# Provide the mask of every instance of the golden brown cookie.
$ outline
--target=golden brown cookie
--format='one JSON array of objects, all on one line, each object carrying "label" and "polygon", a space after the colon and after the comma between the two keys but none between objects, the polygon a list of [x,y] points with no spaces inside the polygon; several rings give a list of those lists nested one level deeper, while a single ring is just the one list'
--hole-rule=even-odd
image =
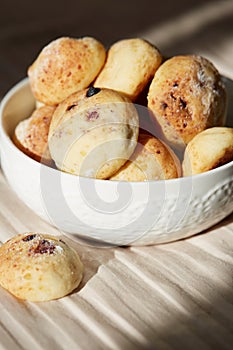
[{"label": "golden brown cookie", "polygon": [[171,149],[157,138],[149,134],[145,133],[140,133],[139,135],[138,144],[132,156],[128,162],[115,174],[109,180],[128,181],[137,181],[158,180],[162,180],[176,178],[180,176],[181,170],[181,166],[179,160]]},{"label": "golden brown cookie", "polygon": [[233,128],[221,127],[214,127],[205,130],[200,133],[193,138],[187,146],[185,151],[184,158],[182,166],[183,170],[183,175],[186,176],[202,173],[218,167],[233,160]]},{"label": "golden brown cookie", "polygon": [[63,37],[53,41],[45,47],[43,48],[38,57],[28,69],[28,75],[33,94],[37,100],[47,105],[55,105],[59,103],[72,93],[87,87],[96,77],[105,62],[106,52],[104,46],[94,38],[88,37],[77,39],[67,37]]},{"label": "golden brown cookie", "polygon": [[76,251],[69,246],[62,240],[56,237],[46,234],[34,233],[19,234],[6,242],[0,247],[0,285],[18,298],[37,302],[42,301],[46,301],[63,297],[73,291],[79,284],[82,278],[83,270],[83,266]]},{"label": "golden brown cookie", "polygon": [[31,116],[31,117],[20,122],[17,126],[14,133],[13,140],[17,147],[22,150],[25,154],[38,161],[42,161],[43,163],[50,164],[52,163],[52,161],[48,147],[48,135],[50,124],[55,107],[51,106],[44,106],[35,110]]},{"label": "golden brown cookie", "polygon": [[54,113],[49,133],[49,146],[52,157],[59,169],[72,174],[95,178],[106,179],[115,173],[129,158],[133,152],[136,146],[138,136],[139,124],[139,118],[135,107],[130,100],[117,92],[112,90],[95,88],[92,87],[73,94],[60,104]]},{"label": "golden brown cookie", "polygon": [[200,56],[192,55],[188,56],[175,56],[163,63],[156,72],[149,89],[148,100],[148,106],[152,113],[153,117],[162,129],[166,141],[172,145],[177,147],[181,147],[188,143],[194,136],[203,130],[210,127],[223,125],[226,109],[226,92],[219,73],[210,61]]},{"label": "golden brown cookie", "polygon": [[109,49],[106,63],[95,81],[94,86],[109,88],[121,92],[133,101],[135,101],[138,96],[146,86],[155,73],[162,61],[162,57],[158,49],[153,46],[145,40],[138,38],[127,39],[116,42]]}]

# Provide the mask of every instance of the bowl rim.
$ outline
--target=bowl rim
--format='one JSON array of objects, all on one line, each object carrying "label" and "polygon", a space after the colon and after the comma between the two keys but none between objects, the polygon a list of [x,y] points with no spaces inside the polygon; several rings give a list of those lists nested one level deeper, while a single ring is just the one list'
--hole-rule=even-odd
[{"label": "bowl rim", "polygon": [[1,138],[3,138],[10,148],[19,156],[25,160],[30,162],[39,168],[44,167],[49,168],[51,171],[60,172],[67,177],[87,179],[84,181],[89,181],[91,180],[95,182],[106,183],[120,183],[124,182],[132,184],[135,186],[142,184],[147,184],[149,183],[158,184],[162,181],[166,183],[173,184],[178,182],[189,181],[192,179],[200,179],[205,177],[209,175],[211,176],[232,167],[233,169],[233,160],[225,164],[211,170],[201,173],[193,175],[171,179],[161,180],[134,181],[124,181],[114,180],[100,179],[85,177],[77,175],[64,172],[56,168],[53,168],[45,164],[39,162],[33,159],[20,150],[13,142],[11,138],[8,134],[3,126],[2,119],[4,109],[10,98],[12,98],[17,91],[24,87],[28,85],[29,87],[29,78],[25,77],[14,85],[14,86],[7,91],[0,103],[0,147],[1,145]]}]

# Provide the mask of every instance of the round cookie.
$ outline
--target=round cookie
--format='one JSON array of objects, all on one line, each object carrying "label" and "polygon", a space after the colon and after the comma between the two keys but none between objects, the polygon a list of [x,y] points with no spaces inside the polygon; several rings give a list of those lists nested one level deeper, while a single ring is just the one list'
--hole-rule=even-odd
[{"label": "round cookie", "polygon": [[73,291],[79,284],[82,278],[83,270],[83,266],[77,253],[63,241],[57,237],[46,234],[35,233],[31,233],[20,234],[5,242],[0,248],[0,285],[12,294],[21,299],[38,302],[41,301],[46,301],[63,297]]},{"label": "round cookie", "polygon": [[157,138],[149,134],[145,133],[140,133],[139,135],[138,144],[132,156],[120,170],[110,178],[110,180],[127,181],[137,181],[158,180],[162,180],[176,178],[180,176],[181,170],[181,166],[179,161],[177,157],[171,149]]},{"label": "round cookie", "polygon": [[158,49],[153,46],[145,40],[138,38],[128,39],[119,41],[113,44],[108,51],[107,60],[102,70],[95,81],[94,86],[109,88],[121,92],[133,101],[135,101],[138,96],[146,86],[152,78],[162,61],[162,57]]},{"label": "round cookie", "polygon": [[20,122],[16,127],[14,135],[13,140],[17,147],[22,150],[25,154],[38,161],[48,164],[52,164],[52,161],[48,147],[48,135],[50,124],[53,114],[56,108],[52,106],[42,106],[34,111],[30,117]]},{"label": "round cookie", "polygon": [[200,133],[193,138],[187,146],[184,155],[184,159],[182,164],[183,172],[183,176],[188,176],[205,172],[218,167],[233,160],[233,128],[221,127],[214,127],[205,130]]},{"label": "round cookie", "polygon": [[39,55],[32,65],[29,67],[28,72],[29,79],[33,94],[37,100],[47,105],[55,105],[59,103],[72,93],[87,87],[94,80],[104,64],[106,56],[106,52],[104,46],[98,41],[91,37],[86,37],[77,39],[66,37],[62,37],[53,41],[43,48]]},{"label": "round cookie", "polygon": [[175,147],[182,148],[197,134],[203,130],[210,127],[223,125],[226,109],[226,92],[219,73],[210,61],[200,56],[190,55],[185,56],[175,56],[163,63],[156,72],[149,89],[148,98],[148,108],[152,111],[152,115],[161,128],[165,141]]},{"label": "round cookie", "polygon": [[139,119],[136,109],[130,100],[117,92],[112,90],[95,88],[94,87],[77,92],[70,96],[57,107],[54,113],[51,124],[49,134],[49,146],[52,157],[59,169],[72,174],[102,179],[105,179],[113,175],[129,158],[135,149],[137,142],[139,126]]}]

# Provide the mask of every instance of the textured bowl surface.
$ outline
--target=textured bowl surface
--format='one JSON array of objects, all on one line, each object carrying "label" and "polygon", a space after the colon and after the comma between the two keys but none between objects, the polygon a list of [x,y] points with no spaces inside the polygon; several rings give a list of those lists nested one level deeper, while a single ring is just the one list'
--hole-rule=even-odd
[{"label": "textured bowl surface", "polygon": [[[11,138],[17,123],[30,115],[36,105],[26,78],[8,92],[1,104],[1,123],[0,127],[1,145],[1,165],[9,184],[23,202],[41,217],[57,227],[63,232],[73,237],[93,244],[136,245],[144,245],[162,243],[184,238],[200,232],[217,223],[233,211],[233,161],[212,171],[190,177],[161,181],[135,182],[122,182],[84,178],[61,172],[36,162],[24,154],[12,143]],[[232,127],[233,111],[232,81],[225,79],[229,94],[227,125]]]}]

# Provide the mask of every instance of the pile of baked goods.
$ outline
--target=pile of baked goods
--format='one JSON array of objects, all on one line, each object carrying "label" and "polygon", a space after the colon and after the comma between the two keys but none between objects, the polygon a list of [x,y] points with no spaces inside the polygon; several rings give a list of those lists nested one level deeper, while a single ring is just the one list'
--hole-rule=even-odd
[{"label": "pile of baked goods", "polygon": [[[215,168],[233,160],[233,128],[224,126],[226,111],[226,91],[219,72],[210,61],[203,57],[195,55],[175,56],[165,60],[157,48],[143,39],[138,38],[122,40],[114,43],[106,53],[104,45],[94,38],[86,37],[78,39],[63,37],[48,44],[40,53],[28,70],[29,81],[35,100],[35,109],[30,117],[21,121],[16,127],[13,139],[16,146],[33,159],[71,174],[88,177],[116,181],[132,181],[165,180],[202,173]],[[15,236],[0,247],[0,285],[18,298],[33,301],[43,301],[60,298],[72,292],[80,283],[83,273],[83,266],[77,253],[64,241],[51,235],[31,232]]]},{"label": "pile of baked goods", "polygon": [[76,175],[101,179],[124,181],[139,181],[168,179],[197,174],[209,170],[233,160],[233,129],[224,126],[226,111],[226,91],[219,72],[210,61],[203,57],[195,55],[175,56],[164,60],[158,49],[148,42],[139,38],[121,40],[113,44],[106,53],[104,45],[94,38],[86,37],[78,39],[63,37],[48,44],[40,53],[28,70],[29,81],[37,106],[31,117],[19,123],[15,129],[14,142],[21,150],[34,159],[56,167],[60,170]]}]

